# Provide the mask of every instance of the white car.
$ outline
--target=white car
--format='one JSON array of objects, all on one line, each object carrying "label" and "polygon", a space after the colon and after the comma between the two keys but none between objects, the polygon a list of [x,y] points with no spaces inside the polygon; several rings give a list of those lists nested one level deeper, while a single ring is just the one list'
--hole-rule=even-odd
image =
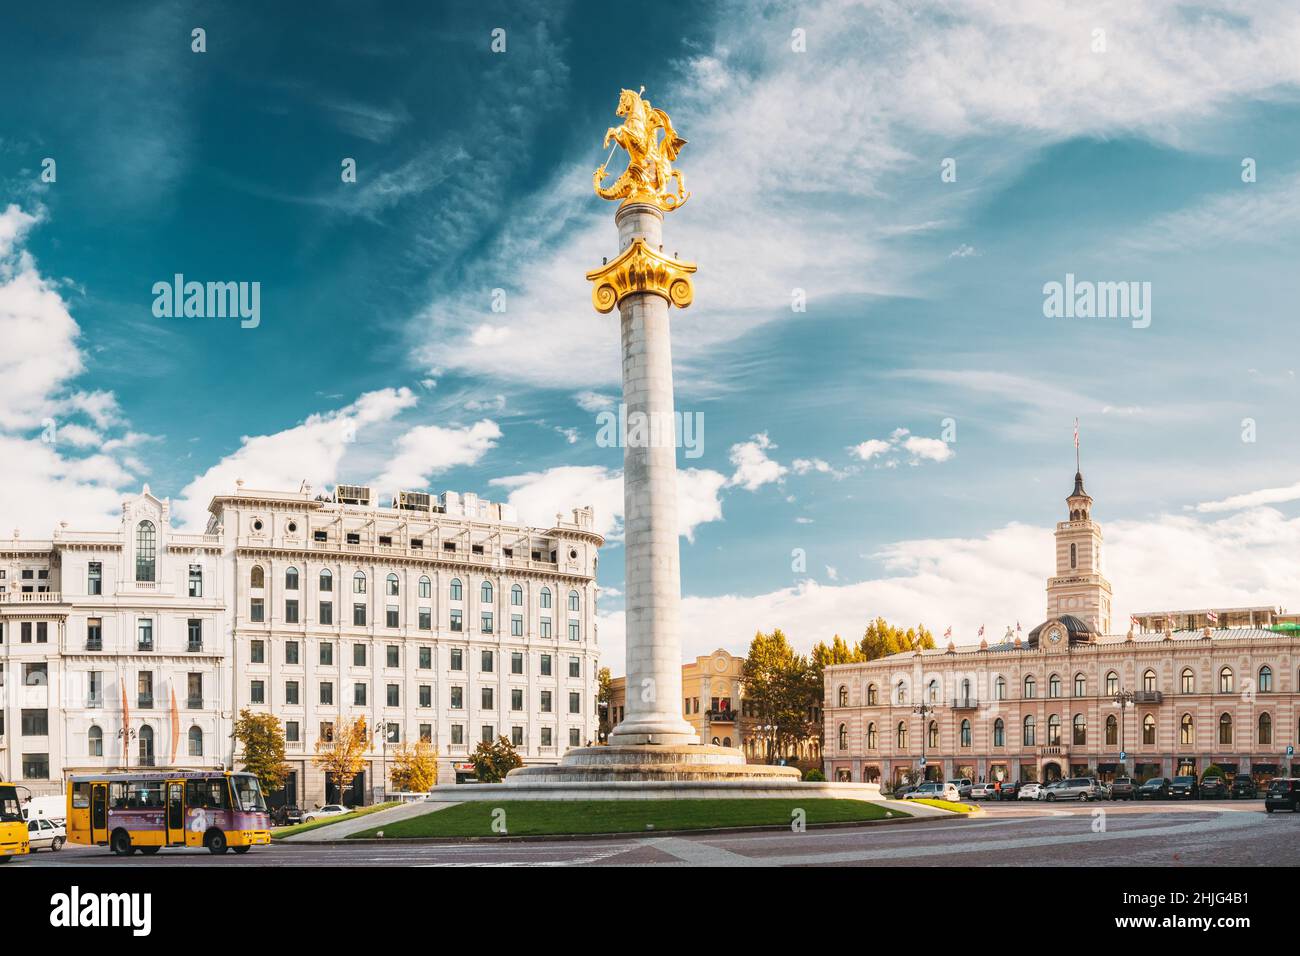
[{"label": "white car", "polygon": [[929,781],[922,784],[916,789],[904,795],[904,800],[915,799],[934,799],[955,802],[960,802],[959,789],[955,783],[951,782],[940,783],[940,782]]},{"label": "white car", "polygon": [[61,823],[56,823],[43,817],[39,817],[28,821],[30,851],[34,852],[39,849],[60,850],[66,841],[66,827]]},{"label": "white car", "polygon": [[326,805],[318,809],[306,812],[302,817],[302,822],[306,823],[321,819],[342,815],[351,812],[349,809],[341,805],[333,804],[335,805]]},{"label": "white car", "polygon": [[1043,787],[1037,783],[1024,783],[1021,787],[1017,795],[1017,800],[1038,800]]},{"label": "white car", "polygon": [[980,783],[972,786],[970,797],[974,800],[993,798],[997,792],[993,783]]}]

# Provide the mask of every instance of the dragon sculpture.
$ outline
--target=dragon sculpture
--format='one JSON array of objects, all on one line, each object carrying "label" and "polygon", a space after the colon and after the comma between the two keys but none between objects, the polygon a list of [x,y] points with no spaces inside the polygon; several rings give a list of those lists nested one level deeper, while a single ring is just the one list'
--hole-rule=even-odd
[{"label": "dragon sculpture", "polygon": [[687,141],[678,136],[667,114],[642,98],[643,86],[640,92],[624,89],[620,93],[617,115],[625,118],[622,126],[608,128],[603,144],[608,147],[612,141],[628,153],[628,164],[623,173],[608,188],[602,185],[606,177],[608,160],[594,171],[593,185],[597,195],[606,200],[623,200],[623,204],[648,203],[668,212],[677,209],[689,198],[683,173],[672,166]]}]

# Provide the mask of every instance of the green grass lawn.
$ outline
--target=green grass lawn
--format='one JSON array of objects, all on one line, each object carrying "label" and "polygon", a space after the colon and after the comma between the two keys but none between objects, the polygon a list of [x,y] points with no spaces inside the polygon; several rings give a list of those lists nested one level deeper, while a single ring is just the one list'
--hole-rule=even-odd
[{"label": "green grass lawn", "polygon": [[[746,826],[790,825],[796,808],[805,811],[807,824],[869,821],[905,817],[909,814],[862,801],[826,799],[688,799],[682,800],[544,801],[488,801],[463,803],[354,834],[355,839],[373,837],[382,829],[385,838],[435,838],[617,833],[644,833],[652,823],[654,831],[663,831]],[[504,809],[505,833],[493,831],[494,813]]]},{"label": "green grass lawn", "polygon": [[310,831],[339,822],[352,819],[398,805],[396,801],[382,803],[358,809],[348,813],[296,825],[272,829],[272,839],[277,839]]}]

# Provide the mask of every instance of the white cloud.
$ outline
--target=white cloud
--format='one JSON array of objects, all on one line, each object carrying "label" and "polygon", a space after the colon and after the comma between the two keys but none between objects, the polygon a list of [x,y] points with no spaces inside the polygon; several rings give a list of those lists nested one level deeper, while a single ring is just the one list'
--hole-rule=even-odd
[{"label": "white cloud", "polygon": [[791,470],[798,475],[802,475],[812,472],[829,475],[838,480],[846,477],[847,473],[836,469],[823,459],[818,458],[806,459],[801,458],[791,461]]},{"label": "white cloud", "polygon": [[473,411],[489,411],[500,412],[505,409],[507,402],[506,396],[499,393],[490,398],[484,399],[471,399],[466,401],[464,406],[466,410]]},{"label": "white cloud", "polygon": [[752,436],[750,440],[733,445],[730,450],[730,461],[736,469],[728,484],[741,487],[749,491],[754,491],[766,484],[780,482],[789,469],[767,456],[767,452],[777,447],[769,438],[765,432]]},{"label": "white cloud", "polygon": [[950,445],[942,440],[912,435],[907,428],[900,427],[891,432],[889,440],[870,439],[849,448],[850,452],[865,463],[880,458],[879,466],[891,468],[897,467],[900,459],[896,453],[905,452],[910,456],[909,464],[918,465],[923,461],[944,462],[955,455]]},{"label": "white cloud", "polygon": [[979,255],[973,246],[963,243],[961,244],[949,254],[949,258],[964,258]]},{"label": "white cloud", "polygon": [[870,439],[850,448],[851,452],[862,461],[869,461],[874,457],[882,455],[890,450],[890,443],[886,441],[877,439]]},{"label": "white cloud", "polygon": [[611,408],[614,404],[614,398],[589,390],[577,393],[574,397],[575,401],[583,411],[594,413]]},{"label": "white cloud", "polygon": [[1196,512],[1211,513],[1237,510],[1271,504],[1277,504],[1300,500],[1300,481],[1290,486],[1262,489],[1233,496],[1225,499],[1198,503],[1195,507]]},{"label": "white cloud", "polygon": [[941,440],[917,436],[910,436],[902,442],[902,446],[917,459],[923,459],[938,462],[949,460],[954,454],[949,444]]},{"label": "white cloud", "polygon": [[476,464],[496,443],[501,436],[501,430],[495,422],[485,419],[469,426],[455,427],[428,425],[412,428],[396,439],[397,453],[387,464],[375,483],[381,491],[415,490],[427,487],[430,478],[458,466]]}]

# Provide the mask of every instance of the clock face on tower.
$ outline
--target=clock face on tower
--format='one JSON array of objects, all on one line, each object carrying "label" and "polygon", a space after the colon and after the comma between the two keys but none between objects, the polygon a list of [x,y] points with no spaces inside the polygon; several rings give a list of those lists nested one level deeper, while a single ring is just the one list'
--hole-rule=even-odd
[{"label": "clock face on tower", "polygon": [[1062,632],[1059,626],[1054,626],[1049,629],[1047,636],[1049,642],[1054,645],[1059,644],[1062,638]]}]

